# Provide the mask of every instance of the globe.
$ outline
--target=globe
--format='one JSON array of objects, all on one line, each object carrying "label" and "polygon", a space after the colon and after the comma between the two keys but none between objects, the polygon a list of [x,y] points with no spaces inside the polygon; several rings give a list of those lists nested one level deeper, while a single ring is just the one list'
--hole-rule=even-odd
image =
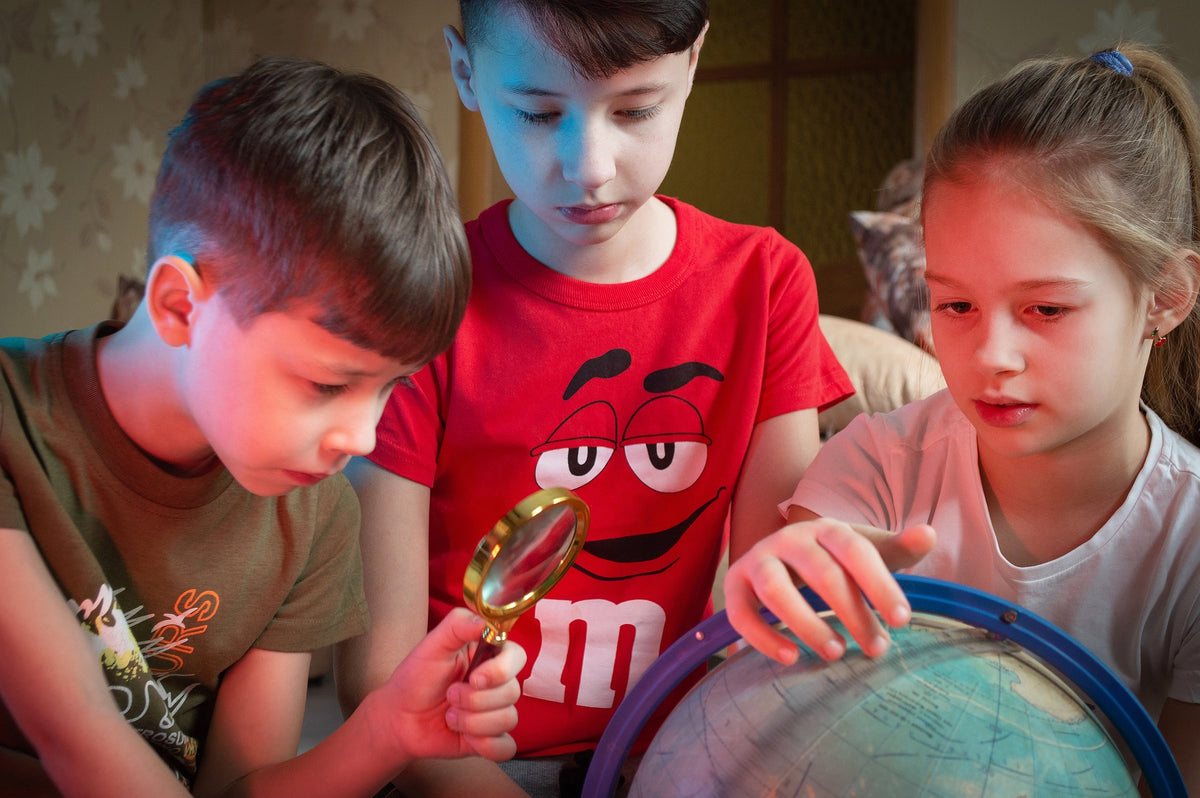
[{"label": "globe", "polygon": [[890,654],[878,659],[867,658],[855,647],[841,660],[828,664],[811,654],[787,668],[752,650],[743,650],[706,677],[679,704],[653,739],[632,783],[631,796],[809,796],[813,798],[916,795],[952,798],[1007,796],[1137,796],[1131,769],[1137,770],[1102,718],[1097,717],[1077,692],[1011,642],[999,640],[974,627],[923,615],[895,633]]},{"label": "globe", "polygon": [[[884,656],[872,660],[851,643],[843,659],[827,663],[801,646],[801,660],[786,667],[747,647],[710,671],[672,710],[646,750],[628,791],[632,798],[671,798],[675,796],[746,796],[984,798],[1016,796],[1138,796],[1137,778],[1143,774],[1153,795],[1186,796],[1178,769],[1155,726],[1131,692],[1091,653],[1039,617],[990,595],[935,580],[898,576],[915,611],[910,625],[892,631],[892,645]],[[584,788],[584,796],[612,796],[621,763],[649,714],[688,672],[738,637],[719,613],[663,654],[620,706],[593,759]]]}]

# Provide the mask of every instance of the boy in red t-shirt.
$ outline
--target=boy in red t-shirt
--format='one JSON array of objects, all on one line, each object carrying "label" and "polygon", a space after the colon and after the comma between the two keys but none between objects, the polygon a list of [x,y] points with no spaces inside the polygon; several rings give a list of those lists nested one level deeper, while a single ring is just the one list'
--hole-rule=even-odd
[{"label": "boy in red t-shirt", "polygon": [[462,576],[478,539],[515,503],[538,488],[557,486],[575,490],[592,508],[588,542],[570,572],[509,634],[529,652],[515,737],[521,759],[503,766],[516,785],[490,762],[424,763],[410,772],[429,778],[408,788],[459,796],[484,783],[492,794],[557,793],[560,770],[591,750],[627,690],[661,651],[709,612],[713,579],[727,542],[733,558],[783,523],[774,506],[788,496],[818,447],[817,411],[853,390],[818,329],[815,278],[802,252],[772,229],[725,223],[675,199],[654,194],[667,172],[708,23],[706,1],[462,2],[463,30],[445,29],[453,75],[466,108],[481,113],[502,172],[517,197],[487,210],[467,226],[474,280],[465,320],[450,349],[414,378],[414,390],[396,390],[380,424],[378,450],[350,473],[364,507],[364,547],[372,630],[342,647],[339,685],[348,707],[379,681],[432,623],[462,601]]}]

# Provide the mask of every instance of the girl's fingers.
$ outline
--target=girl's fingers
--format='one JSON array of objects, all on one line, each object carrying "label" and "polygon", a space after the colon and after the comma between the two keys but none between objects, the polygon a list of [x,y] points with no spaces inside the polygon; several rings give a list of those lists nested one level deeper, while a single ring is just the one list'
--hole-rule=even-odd
[{"label": "girl's fingers", "polygon": [[[813,535],[804,535],[799,542],[798,548],[788,552],[788,562],[797,578],[821,597],[842,623],[846,630],[868,656],[880,656],[888,647],[888,636],[874,612],[870,609],[854,576],[854,568],[848,569],[842,558],[852,564],[871,561],[873,556],[878,568],[886,572],[869,542],[864,541],[852,530],[842,525],[821,525]],[[793,629],[801,640],[813,646],[807,635],[812,623],[807,616],[816,614],[810,609],[803,615],[806,626]],[[826,659],[834,658],[842,653],[830,646],[825,649],[813,648]],[[807,604],[794,588],[795,595],[789,600],[789,605]],[[828,647],[828,636],[835,636],[831,629],[827,635],[821,633],[817,640]],[[791,625],[790,616],[785,622]]]},{"label": "girl's fingers", "polygon": [[[866,621],[863,613],[870,615],[871,631],[883,631],[874,612],[870,611],[863,598],[873,606],[891,627],[906,624],[911,614],[907,598],[889,570],[875,544],[858,532],[848,527],[838,527],[820,529],[815,536],[820,547],[836,564],[835,584],[826,589],[805,575],[805,579],[843,620],[855,638],[862,644],[863,640],[854,632],[864,630]],[[852,600],[847,594],[848,589],[855,594]]]},{"label": "girl's fingers", "polygon": [[933,547],[933,530],[925,524],[895,535],[878,530],[858,529],[826,518],[785,527],[762,541],[730,567],[725,586],[728,619],[749,644],[786,665],[799,655],[794,644],[758,616],[758,605],[767,608],[803,642],[825,659],[835,659],[844,652],[845,642],[800,594],[796,584],[807,584],[824,601],[868,657],[883,655],[889,644],[889,636],[879,617],[892,626],[904,625],[911,616],[910,604],[888,568],[914,563]]},{"label": "girl's fingers", "polygon": [[903,530],[880,541],[878,546],[879,552],[889,570],[895,571],[914,565],[932,550],[936,543],[936,534],[932,526],[924,523]]},{"label": "girl's fingers", "polygon": [[759,604],[770,611],[804,643],[825,659],[835,659],[844,652],[845,642],[812,608],[797,591],[794,572],[777,556],[763,556],[761,550],[751,552],[731,567],[726,578],[726,609],[732,624],[749,644],[785,665],[795,662],[799,653],[795,643],[765,622],[758,613]]},{"label": "girl's fingers", "polygon": [[726,577],[725,584],[726,612],[730,623],[748,644],[784,665],[790,665],[796,661],[799,653],[796,645],[788,638],[771,627],[758,613],[758,604],[753,587],[731,568]]}]

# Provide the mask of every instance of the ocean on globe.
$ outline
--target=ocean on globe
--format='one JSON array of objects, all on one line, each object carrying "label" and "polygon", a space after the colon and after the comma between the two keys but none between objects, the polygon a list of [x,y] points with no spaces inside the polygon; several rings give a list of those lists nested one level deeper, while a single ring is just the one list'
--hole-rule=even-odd
[{"label": "ocean on globe", "polygon": [[843,659],[827,663],[802,649],[800,661],[785,667],[751,649],[743,650],[712,671],[676,706],[654,738],[637,771],[629,795],[650,798],[682,796],[798,796],[809,798],[864,796],[943,798],[1029,798],[1136,796],[1136,762],[1103,717],[1076,690],[1021,647],[981,629],[938,616],[916,613],[910,625],[892,631],[893,644],[885,656],[871,660],[852,644]]}]

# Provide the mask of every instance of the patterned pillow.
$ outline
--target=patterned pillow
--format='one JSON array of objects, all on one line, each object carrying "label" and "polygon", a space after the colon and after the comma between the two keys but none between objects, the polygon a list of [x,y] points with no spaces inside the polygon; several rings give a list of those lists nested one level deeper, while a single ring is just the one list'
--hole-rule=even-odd
[{"label": "patterned pillow", "polygon": [[889,171],[879,189],[875,210],[892,212],[906,215],[915,220],[919,219],[924,170],[923,159],[915,158],[900,162]]},{"label": "patterned pillow", "polygon": [[887,211],[855,211],[850,213],[850,225],[868,284],[862,317],[863,321],[893,332],[933,354],[934,350],[930,329],[930,314],[928,290],[924,280],[925,257],[920,223],[911,216]]},{"label": "patterned pillow", "polygon": [[839,403],[820,412],[818,418],[823,441],[844,427],[858,414],[888,412],[917,399],[927,396],[945,387],[945,382],[937,359],[910,342],[874,326],[850,319],[822,314],[818,317],[820,329],[856,389],[855,394]]}]

